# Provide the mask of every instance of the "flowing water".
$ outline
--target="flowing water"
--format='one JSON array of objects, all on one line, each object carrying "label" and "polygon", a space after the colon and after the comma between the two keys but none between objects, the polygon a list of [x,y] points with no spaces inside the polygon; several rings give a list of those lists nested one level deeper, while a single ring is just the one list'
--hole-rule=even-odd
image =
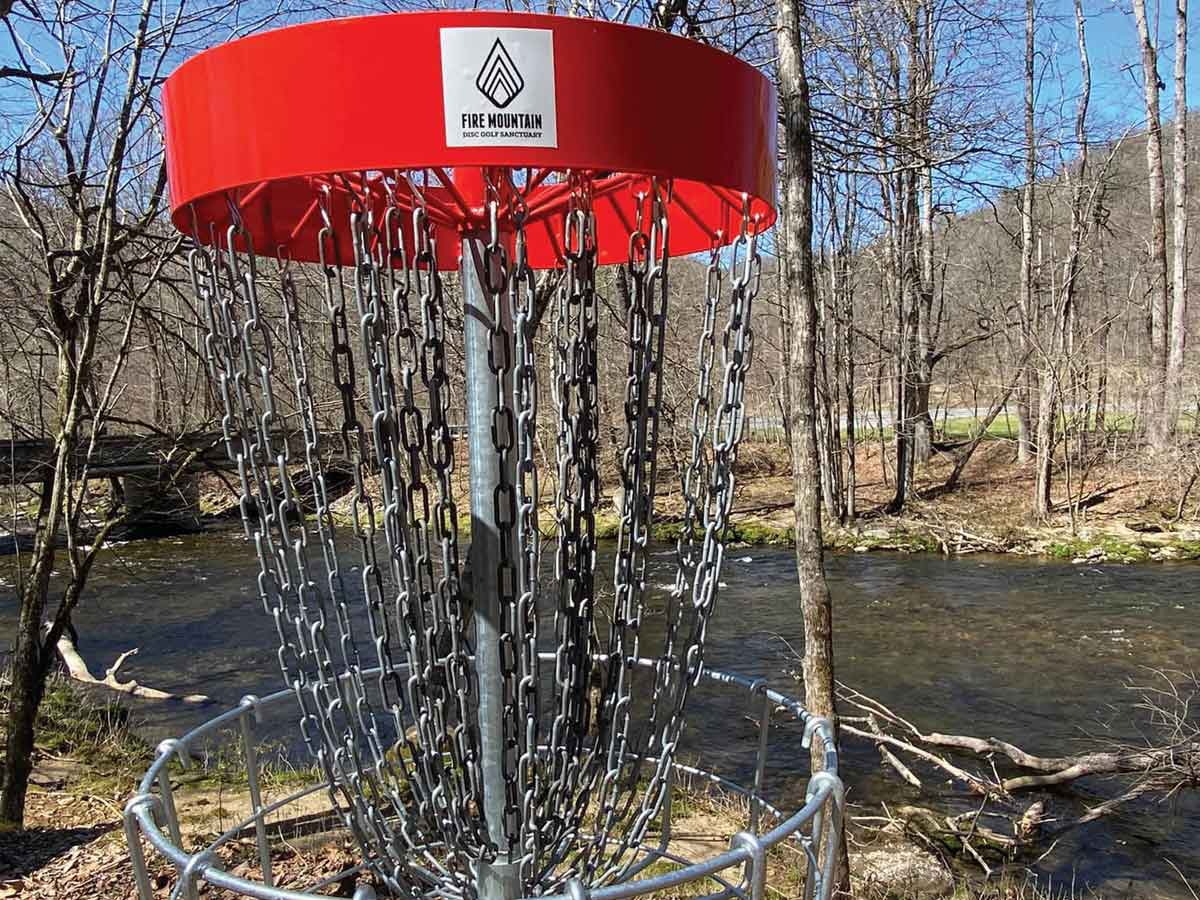
[{"label": "flowing water", "polygon": [[[838,678],[892,707],[926,731],[956,732],[1010,740],[1035,753],[1058,754],[1087,747],[1094,738],[1140,741],[1135,695],[1124,685],[1153,678],[1150,669],[1200,671],[1200,565],[1083,566],[1010,558],[863,555],[831,556],[827,567],[834,598]],[[98,675],[124,649],[141,648],[121,675],[164,690],[209,693],[220,705],[205,707],[138,702],[136,711],[150,740],[181,733],[248,693],[266,694],[279,688],[274,630],[253,592],[253,552],[237,532],[217,532],[123,545],[105,553],[93,576],[88,598],[76,617],[83,655]],[[1194,793],[1171,801],[1133,803],[1114,816],[1071,831],[1037,867],[1060,881],[1089,884],[1112,895],[1186,895],[1167,860],[1200,885],[1200,803]],[[706,662],[799,691],[789,673],[799,667],[790,649],[803,645],[791,551],[748,547],[729,551],[719,609],[710,630]],[[756,734],[748,706],[700,693],[692,707],[685,741],[689,754],[745,780],[753,761]],[[880,769],[875,749],[850,742],[842,765],[852,804],[929,802]],[[768,783],[778,791],[799,791],[807,754],[782,730],[773,744]],[[1117,792],[1117,786],[1098,779],[1048,796],[1050,814],[1065,818]],[[0,633],[10,634],[15,622],[12,558],[0,563]],[[918,770],[928,786],[952,802],[968,802],[932,772]],[[665,547],[654,559],[653,582],[669,582],[671,558]],[[608,550],[600,566],[612,568]]]}]

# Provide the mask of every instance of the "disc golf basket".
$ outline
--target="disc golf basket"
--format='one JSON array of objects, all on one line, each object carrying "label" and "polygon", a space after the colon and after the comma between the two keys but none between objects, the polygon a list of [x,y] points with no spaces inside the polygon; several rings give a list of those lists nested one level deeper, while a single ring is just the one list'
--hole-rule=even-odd
[{"label": "disc golf basket", "polygon": [[[257,898],[305,898],[336,880],[362,875],[355,895],[510,900],[520,897],[613,900],[703,880],[721,896],[763,897],[769,849],[786,842],[808,861],[804,895],[828,897],[843,799],[828,724],[762,683],[705,667],[705,632],[716,605],[754,335],[750,317],[761,274],[757,236],[775,220],[774,88],[754,69],[709,47],[654,31],[581,19],[504,13],[422,13],[364,17],[293,27],[225,44],[184,63],[164,86],[173,223],[191,239],[191,279],[208,328],[205,346],[230,460],[236,465],[245,530],[261,563],[256,589],[277,631],[285,691],[242,704],[178,740],[165,742],[125,817],[140,896],[153,897],[141,837],[179,870],[173,896],[195,896],[202,882]],[[660,450],[666,325],[673,315],[698,322],[688,455],[671,585],[652,612],[647,580]],[[230,725],[243,731],[251,816],[203,848],[185,850],[167,768]],[[267,821],[313,790],[325,790],[362,854],[362,865],[299,891],[274,887]],[[690,694],[702,683],[745,694],[740,706],[760,717],[754,785],[742,788],[676,759]],[[749,823],[717,857],[692,862],[670,843],[672,781],[685,771],[744,795]],[[597,593],[597,515],[600,510],[600,358],[624,360],[613,596]],[[260,791],[255,728],[265,708],[298,702],[300,736],[324,783],[268,804]],[[824,746],[827,770],[811,778],[801,809],[787,814],[764,791],[772,708],[786,706]],[[599,267],[623,267],[622,323],[617,341],[600,341]],[[259,879],[224,873],[215,851],[244,829],[258,841]],[[701,295],[680,301],[669,293],[668,260],[698,254],[705,273]],[[333,459],[352,471],[349,522],[333,514],[327,477]],[[321,328],[306,320],[306,291],[319,297]],[[452,327],[462,328],[461,358],[447,350]],[[452,310],[450,272],[457,272],[461,316]],[[321,403],[318,371],[337,402]]]}]

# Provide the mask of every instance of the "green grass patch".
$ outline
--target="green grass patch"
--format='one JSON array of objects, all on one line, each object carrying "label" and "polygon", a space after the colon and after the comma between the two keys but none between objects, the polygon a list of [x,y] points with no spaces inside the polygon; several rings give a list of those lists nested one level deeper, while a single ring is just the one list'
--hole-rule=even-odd
[{"label": "green grass patch", "polygon": [[762,545],[789,546],[795,544],[795,532],[793,527],[787,527],[760,521],[751,520],[731,523],[728,535],[728,540],[749,545]]},{"label": "green grass patch", "polygon": [[[241,731],[230,729],[219,733],[211,744],[192,754],[199,764],[187,770],[172,767],[173,775],[179,784],[197,788],[214,787],[230,787],[243,788],[248,785],[248,766]],[[286,787],[310,785],[325,780],[320,768],[314,764],[297,765],[288,760],[284,752],[284,742],[258,742],[256,746],[260,787],[267,792]]]},{"label": "green grass patch", "polygon": [[1200,541],[1193,541],[1181,540],[1172,543],[1170,546],[1174,549],[1174,558],[1181,560],[1196,560],[1200,559]]},{"label": "green grass patch", "polygon": [[[153,749],[135,733],[131,713],[115,698],[101,696],[80,686],[63,676],[51,675],[39,711],[35,736],[38,752],[49,756],[74,759],[81,765],[81,779],[95,786],[111,786],[118,782],[123,788],[143,772],[153,759]],[[7,696],[3,696],[1,705],[7,710]]]},{"label": "green grass patch", "polygon": [[1130,563],[1147,561],[1151,558],[1149,549],[1145,546],[1109,535],[1099,535],[1088,539],[1074,538],[1050,544],[1046,552],[1055,559],[1068,560],[1093,557],[1097,559],[1101,557],[1108,561]]},{"label": "green grass patch", "polygon": [[[950,418],[945,421],[935,420],[935,425],[941,440],[973,440],[979,433],[986,416],[976,417]],[[989,425],[984,439],[996,439],[1015,440],[1018,433],[1018,421],[1015,415],[1005,413],[997,416]]]}]

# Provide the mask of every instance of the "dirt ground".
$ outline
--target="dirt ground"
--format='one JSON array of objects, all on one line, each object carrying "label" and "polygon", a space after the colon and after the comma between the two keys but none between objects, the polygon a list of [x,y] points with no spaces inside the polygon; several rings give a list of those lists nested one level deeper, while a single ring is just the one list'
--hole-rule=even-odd
[{"label": "dirt ground", "polygon": [[[17,898],[32,900],[136,900],[137,894],[122,824],[122,810],[133,789],[132,779],[119,779],[106,786],[91,784],[79,762],[43,757],[39,760],[27,806],[26,829],[19,832],[0,832],[0,899]],[[315,846],[280,846],[273,860],[277,886],[299,888],[354,865],[357,859],[348,840],[335,838]],[[233,812],[232,797],[218,799],[211,790],[183,790],[178,794],[185,844],[205,843],[219,832],[214,807],[223,803],[226,827]],[[218,852],[223,868],[236,874],[257,877],[255,848],[252,839],[236,840]],[[168,898],[177,880],[174,870],[143,841],[156,898]],[[327,892],[332,896],[351,896],[344,886],[333,885]],[[234,896],[209,888],[202,896],[216,898]]]},{"label": "dirt ground", "polygon": [[[903,511],[895,516],[885,511],[895,492],[893,448],[875,443],[860,445],[856,460],[856,517],[840,523],[826,511],[825,539],[830,549],[862,552],[869,550],[931,551],[944,553],[1003,552],[1136,562],[1157,559],[1200,559],[1200,480],[1189,484],[1200,463],[1200,452],[1155,459],[1132,448],[1096,447],[1086,468],[1055,466],[1052,515],[1040,522],[1031,513],[1036,475],[1034,462],[1018,462],[1011,440],[985,440],[973,455],[954,490],[944,488],[956,460],[955,448],[940,449],[916,474]],[[791,543],[794,492],[789,451],[780,443],[742,443],[737,470],[737,499],[731,513],[731,540],[746,543]],[[661,539],[669,540],[684,509],[678,480],[668,467],[660,472],[656,509]],[[602,501],[596,523],[601,537],[615,537],[619,519],[620,484],[614,470],[601,472]],[[211,517],[236,517],[236,500],[227,485],[212,477],[205,481],[202,504]],[[348,475],[330,488],[342,493],[331,505],[334,515],[348,520],[352,506],[352,482]],[[554,529],[551,507],[553,483],[543,483],[541,525],[548,534]],[[453,481],[460,496],[466,496],[466,457],[457,462]],[[379,486],[368,481],[368,490],[375,495]],[[461,527],[469,527],[464,510]]]},{"label": "dirt ground", "polygon": [[[129,795],[126,780],[107,789],[85,788],[81,765],[73,760],[42,757],[37,768],[24,831],[0,833],[0,899],[50,900],[103,898],[107,900],[136,900],[137,895],[121,822],[122,807]],[[276,885],[297,890],[356,865],[359,857],[351,840],[341,832],[276,841],[272,864]],[[674,821],[670,851],[698,862],[728,850],[730,837],[744,826],[745,811],[721,797],[691,795]],[[201,846],[246,813],[245,787],[219,791],[210,786],[189,788],[185,785],[175,793],[186,846]],[[223,869],[256,882],[261,877],[253,839],[235,840],[218,852]],[[142,840],[156,898],[168,898],[177,882],[176,873]],[[771,858],[772,883],[798,887],[803,873],[797,851]],[[356,883],[352,877],[323,891],[333,897],[351,897]],[[680,899],[700,894],[699,885],[660,897]],[[200,894],[210,899],[235,896],[208,886]],[[642,877],[674,868],[657,862]],[[319,798],[312,806],[328,808]]]},{"label": "dirt ground", "polygon": [[[1179,501],[1195,468],[1194,461],[1178,458],[1155,460],[1131,454],[1118,462],[1100,461],[1079,472],[1056,471],[1052,499],[1055,507],[1048,521],[1036,521],[1031,512],[1036,475],[1034,462],[1018,463],[1010,441],[987,441],[980,445],[952,491],[943,488],[956,460],[950,452],[936,452],[928,465],[919,469],[903,512],[894,516],[885,510],[895,493],[890,448],[885,462],[878,445],[861,448],[856,459],[856,518],[842,525],[826,516],[826,542],[832,549],[862,551],[882,549],[952,553],[993,552],[1045,554],[1068,559],[1103,556],[1120,561],[1200,558],[1200,490],[1192,490],[1180,516]],[[785,540],[792,520],[792,479],[783,449],[750,444],[743,454],[733,521],[753,540],[759,524],[764,535]]]}]

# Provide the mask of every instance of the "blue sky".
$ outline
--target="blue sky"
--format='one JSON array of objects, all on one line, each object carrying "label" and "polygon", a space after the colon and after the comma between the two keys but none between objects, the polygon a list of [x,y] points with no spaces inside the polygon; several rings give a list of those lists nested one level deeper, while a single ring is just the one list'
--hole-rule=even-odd
[{"label": "blue sky", "polygon": [[[1083,0],[1092,82],[1088,121],[1089,138],[1095,145],[1145,127],[1139,39],[1129,0]],[[1081,83],[1073,0],[1036,0],[1037,25],[1036,46],[1036,106],[1043,177],[1076,156],[1074,120]],[[1021,182],[1024,26],[1024,0],[1005,0],[1009,26],[1000,41],[1001,53],[983,65],[1005,67],[992,84],[1005,95],[999,104],[1008,110],[1010,128],[1009,143],[988,144],[985,150],[971,159],[959,174],[975,186],[964,191],[959,183],[947,184],[941,201],[955,203],[962,212],[981,203],[980,190],[986,195],[1001,186],[1012,187]],[[1157,28],[1159,50],[1158,71],[1165,88],[1160,93],[1160,114],[1165,123],[1174,119],[1174,0],[1146,0],[1151,26]],[[1200,2],[1193,2],[1189,22],[1188,108],[1200,110]]]},{"label": "blue sky", "polygon": [[[1091,111],[1092,126],[1100,130],[1119,130],[1144,122],[1139,45],[1129,0],[1083,0],[1093,84]],[[1040,100],[1053,105],[1056,100],[1066,100],[1063,110],[1068,120],[1072,117],[1079,86],[1078,54],[1075,38],[1072,0],[1043,0],[1038,11],[1043,21],[1038,35],[1041,81]],[[1174,0],[1147,0],[1148,14],[1159,35],[1159,74],[1167,88],[1160,98],[1163,120],[1173,119],[1174,17]],[[1192,3],[1189,11],[1188,106],[1195,107],[1200,101],[1200,4]],[[1014,72],[1015,78],[1020,79],[1019,65]]]}]

